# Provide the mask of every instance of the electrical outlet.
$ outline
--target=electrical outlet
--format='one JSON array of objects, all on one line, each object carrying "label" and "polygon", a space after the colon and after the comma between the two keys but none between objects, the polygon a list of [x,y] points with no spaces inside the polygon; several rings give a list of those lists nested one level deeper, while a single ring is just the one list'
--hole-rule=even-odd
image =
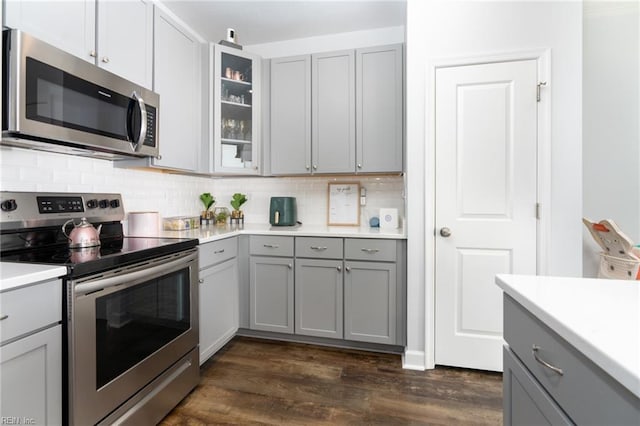
[{"label": "electrical outlet", "polygon": [[362,187],[360,189],[360,204],[361,206],[365,206],[366,204],[366,188]]}]

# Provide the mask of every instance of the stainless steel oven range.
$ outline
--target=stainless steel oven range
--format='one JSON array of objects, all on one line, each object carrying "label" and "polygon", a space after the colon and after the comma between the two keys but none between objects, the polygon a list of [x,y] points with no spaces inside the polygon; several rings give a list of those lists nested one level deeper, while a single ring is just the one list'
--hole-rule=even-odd
[{"label": "stainless steel oven range", "polygon": [[[101,424],[128,424],[137,425],[156,424],[196,386],[199,380],[198,337],[198,296],[197,289],[198,261],[195,239],[178,239],[124,237],[122,227],[124,210],[120,194],[92,194],[0,192],[0,252],[2,261],[65,265],[68,273],[64,278],[63,363],[65,424],[78,425]],[[78,225],[83,217],[100,230],[100,245],[75,249],[69,248],[64,231],[72,230],[70,220]]]}]

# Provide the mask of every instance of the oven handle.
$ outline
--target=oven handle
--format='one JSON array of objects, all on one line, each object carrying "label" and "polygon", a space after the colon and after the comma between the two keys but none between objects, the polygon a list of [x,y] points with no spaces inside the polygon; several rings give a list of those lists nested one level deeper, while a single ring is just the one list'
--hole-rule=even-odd
[{"label": "oven handle", "polygon": [[98,279],[94,281],[76,285],[73,292],[77,295],[81,295],[131,282],[143,278],[150,278],[151,275],[160,275],[174,269],[178,266],[186,264],[187,257],[181,257],[169,262],[125,274],[111,277]]}]

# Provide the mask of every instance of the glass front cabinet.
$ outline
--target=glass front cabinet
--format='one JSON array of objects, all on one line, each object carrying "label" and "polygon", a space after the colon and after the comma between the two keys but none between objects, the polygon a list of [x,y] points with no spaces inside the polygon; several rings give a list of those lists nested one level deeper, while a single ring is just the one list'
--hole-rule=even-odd
[{"label": "glass front cabinet", "polygon": [[238,49],[217,44],[211,44],[211,68],[213,69],[211,86],[213,91],[211,109],[213,116],[211,133],[213,138],[213,173],[252,175],[261,173],[260,152],[260,57]]}]

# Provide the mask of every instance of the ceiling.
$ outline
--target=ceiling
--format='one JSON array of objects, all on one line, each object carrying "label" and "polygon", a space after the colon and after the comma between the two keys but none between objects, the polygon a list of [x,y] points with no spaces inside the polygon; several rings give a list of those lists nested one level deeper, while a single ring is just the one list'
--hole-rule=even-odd
[{"label": "ceiling", "polygon": [[163,3],[194,30],[208,41],[216,42],[226,38],[226,28],[233,28],[236,32],[236,43],[243,45],[248,45],[325,35],[329,34],[406,25],[406,0],[288,0],[284,1],[264,0],[164,0]]}]

